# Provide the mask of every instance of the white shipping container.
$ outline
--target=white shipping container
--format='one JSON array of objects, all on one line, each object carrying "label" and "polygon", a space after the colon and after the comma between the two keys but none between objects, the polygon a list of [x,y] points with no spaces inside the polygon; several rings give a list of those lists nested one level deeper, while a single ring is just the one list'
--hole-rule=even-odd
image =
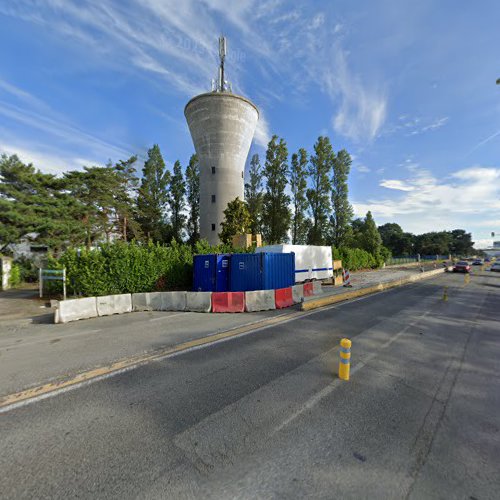
[{"label": "white shipping container", "polygon": [[330,246],[295,245],[287,244],[271,245],[256,248],[256,253],[262,252],[283,253],[295,253],[295,283],[316,279],[321,280],[333,277],[333,267],[332,250]]}]

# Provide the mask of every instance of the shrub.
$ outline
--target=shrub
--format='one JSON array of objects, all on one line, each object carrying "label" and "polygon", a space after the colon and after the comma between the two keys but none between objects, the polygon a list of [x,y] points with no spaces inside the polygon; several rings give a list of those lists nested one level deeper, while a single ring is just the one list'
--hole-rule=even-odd
[{"label": "shrub", "polygon": [[14,287],[18,286],[21,282],[22,281],[21,276],[21,268],[18,264],[14,263],[13,262],[11,269],[9,279],[9,285],[10,287]]},{"label": "shrub", "polygon": [[332,247],[334,260],[342,260],[342,266],[346,269],[353,271],[361,269],[372,269],[380,267],[380,262],[370,253],[364,250],[357,248],[349,248],[345,247],[337,249],[338,248]]}]

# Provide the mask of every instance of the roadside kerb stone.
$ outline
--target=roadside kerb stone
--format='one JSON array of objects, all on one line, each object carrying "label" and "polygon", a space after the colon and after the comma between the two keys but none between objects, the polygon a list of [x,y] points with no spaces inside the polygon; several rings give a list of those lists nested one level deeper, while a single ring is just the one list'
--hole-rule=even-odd
[{"label": "roadside kerb stone", "polygon": [[265,310],[271,310],[276,309],[275,298],[275,290],[259,290],[255,291],[249,291],[245,292],[245,312],[253,312]]},{"label": "roadside kerb stone", "polygon": [[298,284],[300,285],[296,285],[292,286],[292,294],[293,300],[295,304],[300,303],[302,302],[304,297],[303,290],[303,284]]},{"label": "roadside kerb stone", "polygon": [[96,297],[97,306],[97,310],[98,316],[107,316],[115,314],[119,314],[128,313],[132,311],[132,299],[131,294],[121,294],[117,295],[113,295],[103,296]]},{"label": "roadside kerb stone", "polygon": [[186,310],[193,312],[211,312],[212,305],[211,292],[186,292]]},{"label": "roadside kerb stone", "polygon": [[96,297],[91,297],[87,298],[74,299],[59,301],[57,308],[55,311],[54,320],[55,323],[65,323],[82,319],[86,319],[93,318],[98,316]]},{"label": "roadside kerb stone", "polygon": [[187,291],[176,291],[174,292],[161,292],[161,311],[186,311]]},{"label": "roadside kerb stone", "polygon": [[162,297],[161,292],[150,292],[148,293],[136,293],[132,294],[132,311],[162,311]]}]

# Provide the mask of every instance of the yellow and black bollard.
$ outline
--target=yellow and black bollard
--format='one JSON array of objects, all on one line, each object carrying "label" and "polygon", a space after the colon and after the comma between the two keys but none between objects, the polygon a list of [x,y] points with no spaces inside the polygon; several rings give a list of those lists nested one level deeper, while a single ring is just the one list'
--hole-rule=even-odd
[{"label": "yellow and black bollard", "polygon": [[448,287],[446,286],[444,287],[443,296],[443,301],[447,301],[448,299]]},{"label": "yellow and black bollard", "polygon": [[464,284],[466,285],[470,283],[470,274],[468,273],[466,273],[464,277]]},{"label": "yellow and black bollard", "polygon": [[340,379],[349,381],[350,369],[351,347],[352,343],[349,339],[343,338],[340,342],[340,355],[338,375]]}]

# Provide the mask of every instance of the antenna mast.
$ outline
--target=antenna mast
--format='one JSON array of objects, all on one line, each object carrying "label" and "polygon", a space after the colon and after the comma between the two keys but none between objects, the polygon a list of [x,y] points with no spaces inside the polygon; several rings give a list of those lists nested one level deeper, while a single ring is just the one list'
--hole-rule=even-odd
[{"label": "antenna mast", "polygon": [[224,64],[226,55],[226,38],[223,36],[219,36],[219,54],[220,62],[218,80],[216,91],[220,92],[225,92],[228,84],[225,80]]}]

